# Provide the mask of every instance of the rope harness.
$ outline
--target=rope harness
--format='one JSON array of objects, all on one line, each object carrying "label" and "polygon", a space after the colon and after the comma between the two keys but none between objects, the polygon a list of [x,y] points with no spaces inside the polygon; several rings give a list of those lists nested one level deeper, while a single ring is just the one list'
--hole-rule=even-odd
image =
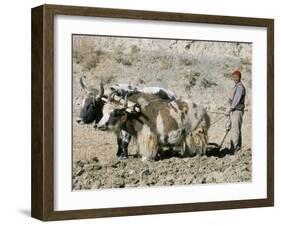
[{"label": "rope harness", "polygon": [[223,115],[218,117],[214,120],[215,121],[210,124],[213,125],[219,122],[226,117],[229,117],[230,115],[226,113],[222,112],[212,111],[208,111],[206,112],[214,114]]},{"label": "rope harness", "polygon": [[213,111],[206,111],[210,113],[222,115],[223,116],[218,117],[213,123],[210,124],[213,125],[219,122],[226,117],[227,117],[227,120],[225,124],[225,132],[222,137],[221,140],[221,141],[218,146],[219,150],[221,148],[225,140],[225,139],[231,128],[231,123],[230,114],[225,113],[221,112]]}]

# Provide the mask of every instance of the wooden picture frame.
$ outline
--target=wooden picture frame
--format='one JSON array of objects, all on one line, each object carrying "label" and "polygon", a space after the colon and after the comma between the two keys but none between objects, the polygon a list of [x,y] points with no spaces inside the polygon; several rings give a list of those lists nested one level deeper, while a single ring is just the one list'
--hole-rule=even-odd
[{"label": "wooden picture frame", "polygon": [[[138,215],[171,213],[193,211],[199,211],[229,209],[274,206],[274,19],[269,19],[238,17],[177,13],[142,11],[118,9],[52,5],[43,5],[32,9],[32,118],[32,188],[31,213],[32,217],[45,221],[56,220],[108,217]],[[54,211],[54,153],[53,151],[54,107],[54,18],[55,15],[119,18],[146,20],[199,23],[225,25],[233,25],[263,27],[267,29],[267,160],[267,198],[263,199],[257,199],[195,203],[184,203],[164,205],[144,206],[113,208],[85,209],[80,210],[58,211]]]}]

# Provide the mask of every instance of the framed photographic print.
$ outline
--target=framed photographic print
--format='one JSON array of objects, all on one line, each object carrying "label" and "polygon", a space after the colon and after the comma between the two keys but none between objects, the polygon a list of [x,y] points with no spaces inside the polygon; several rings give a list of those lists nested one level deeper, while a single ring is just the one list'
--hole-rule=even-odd
[{"label": "framed photographic print", "polygon": [[43,5],[32,9],[32,216],[45,221],[56,220],[107,217],[257,207],[274,206],[274,20],[268,19],[129,10],[51,5]]}]

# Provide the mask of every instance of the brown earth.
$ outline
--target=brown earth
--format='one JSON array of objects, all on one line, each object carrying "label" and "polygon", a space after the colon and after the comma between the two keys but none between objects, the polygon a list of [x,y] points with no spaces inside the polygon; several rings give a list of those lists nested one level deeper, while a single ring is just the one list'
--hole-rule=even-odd
[{"label": "brown earth", "polygon": [[[235,43],[177,40],[140,39],[134,38],[117,38],[90,36],[73,36],[73,189],[88,189],[122,187],[178,185],[210,183],[249,182],[252,174],[251,127],[251,43]],[[166,153],[155,162],[142,162],[140,158],[136,156],[136,148],[134,142],[130,143],[129,150],[130,158],[125,161],[118,161],[115,156],[117,148],[116,137],[112,133],[95,130],[92,125],[80,125],[75,122],[75,118],[79,115],[80,106],[85,95],[79,84],[79,80],[82,75],[86,75],[88,83],[97,89],[100,79],[104,80],[107,87],[115,83],[129,83],[141,86],[153,86],[158,85],[175,91],[178,96],[182,96],[204,106],[210,111],[224,112],[230,107],[228,99],[232,97],[233,83],[230,78],[231,71],[238,66],[242,73],[242,80],[247,90],[246,106],[247,110],[244,115],[242,131],[243,137],[243,149],[234,155],[230,155],[226,152],[208,151],[207,156],[182,158],[176,153]],[[219,143],[224,133],[225,118],[220,115],[210,113],[212,126],[209,131],[209,141]],[[224,147],[229,145],[227,137]]]}]

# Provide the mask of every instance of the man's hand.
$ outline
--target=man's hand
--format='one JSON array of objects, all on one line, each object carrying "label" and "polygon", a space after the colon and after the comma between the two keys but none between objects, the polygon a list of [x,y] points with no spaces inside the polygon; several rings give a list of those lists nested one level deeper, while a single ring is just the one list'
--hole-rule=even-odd
[{"label": "man's hand", "polygon": [[226,131],[230,131],[231,129],[231,122],[230,118],[228,118],[226,123],[225,126]]},{"label": "man's hand", "polygon": [[226,112],[226,116],[228,116],[228,118],[233,110],[231,108]]}]

